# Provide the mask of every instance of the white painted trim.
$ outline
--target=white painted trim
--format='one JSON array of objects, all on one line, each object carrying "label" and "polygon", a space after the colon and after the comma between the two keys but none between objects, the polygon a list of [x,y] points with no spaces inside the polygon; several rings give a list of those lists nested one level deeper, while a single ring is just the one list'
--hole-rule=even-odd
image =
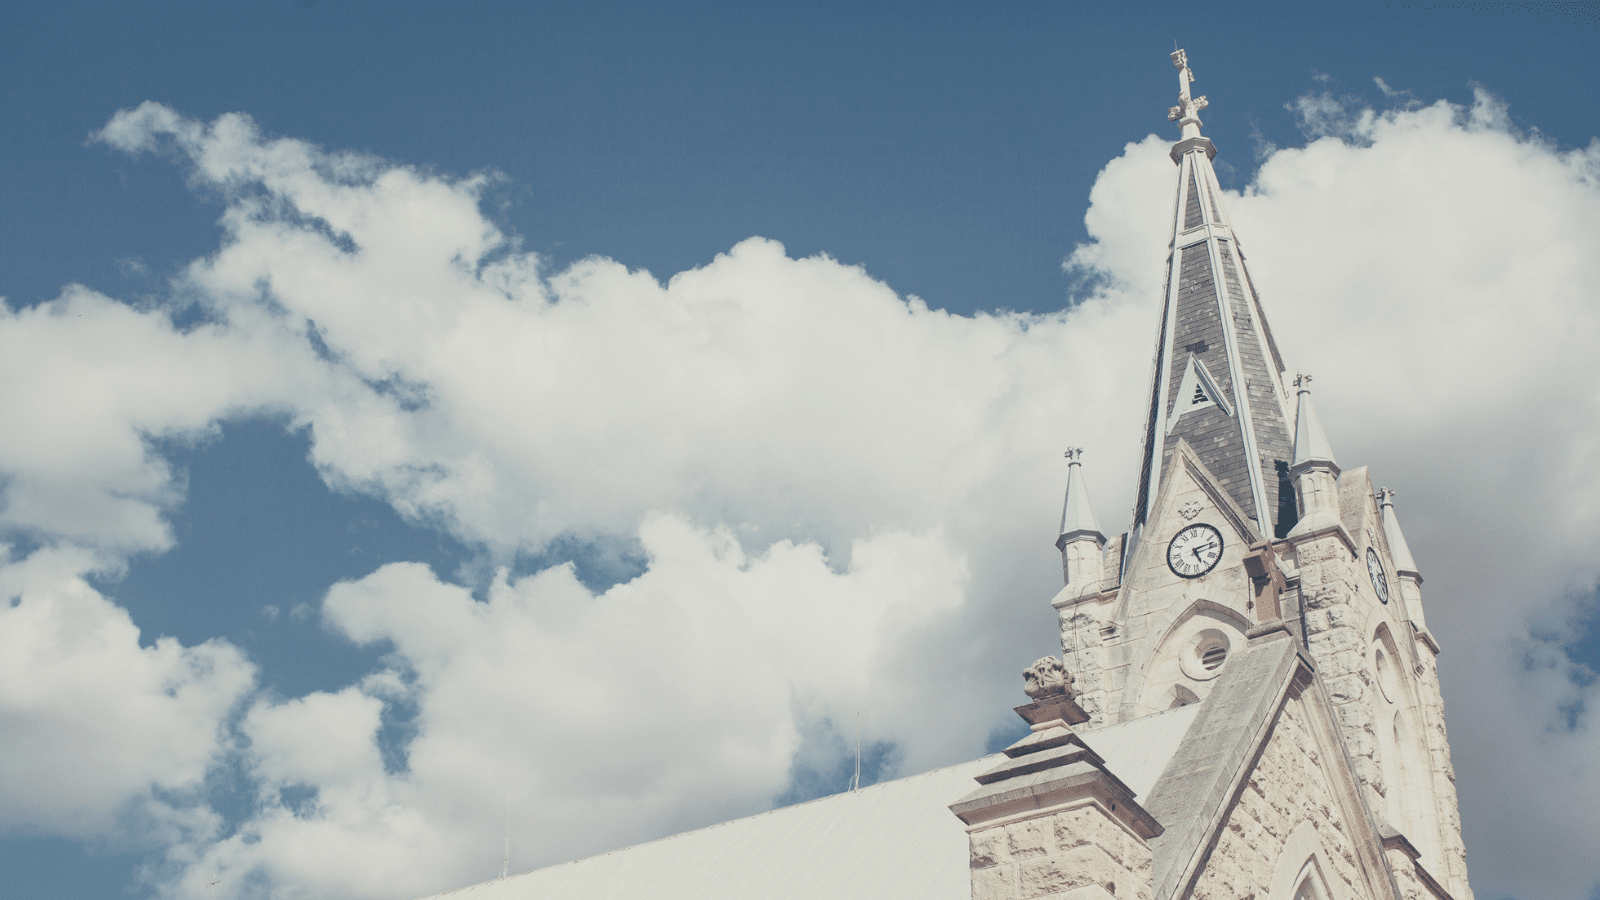
[{"label": "white painted trim", "polygon": [[[1258,343],[1273,381],[1281,415],[1290,432],[1289,437],[1293,439],[1292,426],[1294,417],[1289,414],[1289,394],[1281,372],[1276,371],[1271,359],[1271,352],[1265,333],[1264,312],[1257,306],[1251,317]],[[1234,232],[1231,217],[1222,198],[1222,190],[1215,178],[1213,168],[1211,172],[1214,191],[1217,198],[1216,209],[1221,220],[1219,224],[1224,233],[1223,237],[1232,242],[1241,279],[1241,286],[1246,295],[1246,301],[1254,304],[1253,298],[1258,294],[1245,263],[1245,254]]]},{"label": "white painted trim", "polygon": [[[1237,340],[1236,327],[1227,290],[1226,274],[1221,261],[1218,241],[1214,239],[1207,242],[1212,267],[1214,292],[1222,328],[1235,401],[1239,408],[1239,418],[1247,465],[1247,472],[1254,502],[1256,529],[1263,534],[1270,534],[1273,511],[1269,508],[1259,449],[1256,443],[1248,395],[1248,383],[1243,370]],[[1211,166],[1201,167],[1202,176],[1209,184],[1215,181]],[[1243,269],[1241,262],[1236,264],[1236,270]],[[1241,278],[1241,292],[1245,288]],[[1257,318],[1252,314],[1252,322]]]},{"label": "white painted trim", "polygon": [[[1164,445],[1167,432],[1167,388],[1170,382],[1176,323],[1176,299],[1180,287],[1181,251],[1178,246],[1187,200],[1187,180],[1193,168],[1193,154],[1185,154],[1179,166],[1172,236],[1169,249],[1167,289],[1161,319],[1165,324],[1163,333],[1158,336],[1157,357],[1154,362],[1151,388],[1156,410],[1155,426],[1149,435],[1150,445],[1145,450],[1150,479],[1143,510],[1136,510],[1134,518],[1148,524],[1159,492]],[[1130,528],[1130,539],[1137,543],[1140,535]]]},{"label": "white painted trim", "polygon": [[1232,240],[1232,233],[1213,223],[1208,222],[1193,228],[1182,231],[1178,239],[1181,247],[1189,247],[1209,239]]}]

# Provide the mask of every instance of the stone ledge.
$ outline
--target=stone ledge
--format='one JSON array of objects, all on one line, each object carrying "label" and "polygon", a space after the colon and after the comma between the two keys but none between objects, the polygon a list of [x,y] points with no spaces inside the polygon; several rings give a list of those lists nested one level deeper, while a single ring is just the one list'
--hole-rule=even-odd
[{"label": "stone ledge", "polygon": [[1079,740],[1073,740],[1044,750],[1022,754],[1009,758],[990,770],[974,777],[977,782],[986,785],[1054,768],[1060,768],[1082,761],[1098,768],[1104,766],[1104,760]]},{"label": "stone ledge", "polygon": [[1435,656],[1439,655],[1442,651],[1440,646],[1429,630],[1425,627],[1419,625],[1415,622],[1411,622],[1415,637],[1429,648]]},{"label": "stone ledge", "polygon": [[1209,160],[1214,158],[1217,152],[1213,144],[1209,139],[1202,136],[1183,140],[1174,145],[1169,154],[1175,164],[1179,163],[1184,154],[1198,148],[1203,148]]},{"label": "stone ledge", "polygon": [[[1452,896],[1420,862],[1420,853],[1406,837],[1384,821],[1380,820],[1377,825],[1385,851],[1396,851],[1404,855],[1410,863],[1411,874],[1431,893],[1436,900],[1453,900]],[[1405,865],[1400,861],[1391,859],[1391,865]]]},{"label": "stone ledge", "polygon": [[1132,791],[1113,774],[1088,762],[1080,760],[1063,766],[1016,777],[982,787],[950,806],[951,811],[969,826],[1060,808],[1076,800],[1093,800],[1104,808],[1109,816],[1146,840],[1163,832],[1163,826],[1136,802]]},{"label": "stone ledge", "polygon": [[1064,693],[1047,695],[1033,702],[1013,708],[1015,712],[1036,730],[1041,730],[1051,722],[1063,722],[1068,726],[1081,724],[1088,721],[1089,715],[1078,705],[1073,697]]}]

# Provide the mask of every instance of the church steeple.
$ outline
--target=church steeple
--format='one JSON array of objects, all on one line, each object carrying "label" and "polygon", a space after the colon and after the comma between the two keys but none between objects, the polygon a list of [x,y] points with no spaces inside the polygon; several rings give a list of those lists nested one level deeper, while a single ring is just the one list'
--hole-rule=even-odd
[{"label": "church steeple", "polygon": [[[1114,726],[1187,706],[1200,706],[1191,731],[1210,736],[1250,718],[1234,698],[1264,675],[1255,665],[1267,648],[1287,644],[1306,665],[1304,685],[1315,684],[1325,726],[1344,746],[1321,757],[1349,767],[1350,784],[1359,784],[1363,817],[1380,823],[1389,856],[1392,878],[1417,878],[1461,900],[1470,899],[1435,660],[1441,650],[1422,620],[1420,577],[1395,517],[1390,491],[1375,492],[1367,467],[1342,468],[1312,402],[1309,375],[1288,379],[1226,209],[1212,163],[1216,150],[1200,129],[1207,98],[1190,95],[1194,75],[1182,50],[1171,55],[1179,75],[1179,101],[1168,114],[1181,130],[1171,153],[1178,175],[1160,324],[1155,344],[1140,479],[1131,530],[1106,541],[1088,510],[1078,465],[1072,466],[1060,540],[1066,584],[1051,601],[1059,617],[1064,668],[1074,676],[1075,701],[1094,727]],[[1168,798],[1158,790],[1143,801],[1169,831],[1152,845],[1159,861],[1166,840],[1193,819],[1160,817]],[[1201,891],[1157,878],[1167,898]],[[1168,771],[1198,772],[1211,762],[1195,759]],[[1173,795],[1193,796],[1191,781]]]},{"label": "church steeple", "polygon": [[1170,153],[1179,170],[1162,318],[1157,338],[1139,489],[1132,522],[1137,531],[1146,523],[1158,497],[1163,457],[1184,440],[1264,537],[1274,536],[1279,506],[1279,463],[1293,457],[1282,363],[1221,199],[1221,190],[1211,163],[1217,151],[1202,133],[1198,112],[1208,106],[1207,98],[1190,96],[1189,85],[1195,78],[1182,49],[1171,57],[1179,72],[1179,99],[1167,116],[1180,126],[1180,139]]}]

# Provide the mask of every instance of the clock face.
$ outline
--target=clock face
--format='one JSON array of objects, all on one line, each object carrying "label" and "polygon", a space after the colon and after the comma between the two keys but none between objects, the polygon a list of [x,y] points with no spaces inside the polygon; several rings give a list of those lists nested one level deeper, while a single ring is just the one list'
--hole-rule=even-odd
[{"label": "clock face", "polygon": [[1174,573],[1185,578],[1199,577],[1210,571],[1220,560],[1223,547],[1223,538],[1219,531],[1211,525],[1201,523],[1188,526],[1179,532],[1169,544],[1167,559],[1169,566]]},{"label": "clock face", "polygon": [[1386,576],[1380,559],[1373,548],[1369,547],[1365,554],[1370,578],[1375,591],[1381,602],[1387,604],[1389,597],[1389,588]]}]

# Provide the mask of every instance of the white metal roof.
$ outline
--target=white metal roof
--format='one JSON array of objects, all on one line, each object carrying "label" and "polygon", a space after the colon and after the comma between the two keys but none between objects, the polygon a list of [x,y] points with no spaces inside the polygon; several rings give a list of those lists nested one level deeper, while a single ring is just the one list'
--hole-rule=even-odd
[{"label": "white metal roof", "polygon": [[[964,826],[947,807],[977,787],[974,776],[993,766],[1001,758],[996,755],[846,793],[842,793],[646,843],[436,895],[441,900],[601,900],[646,897],[656,900],[856,900],[970,900],[968,841]],[[1195,705],[1081,734],[1140,799],[1147,795],[1176,749],[1199,707]]]}]

